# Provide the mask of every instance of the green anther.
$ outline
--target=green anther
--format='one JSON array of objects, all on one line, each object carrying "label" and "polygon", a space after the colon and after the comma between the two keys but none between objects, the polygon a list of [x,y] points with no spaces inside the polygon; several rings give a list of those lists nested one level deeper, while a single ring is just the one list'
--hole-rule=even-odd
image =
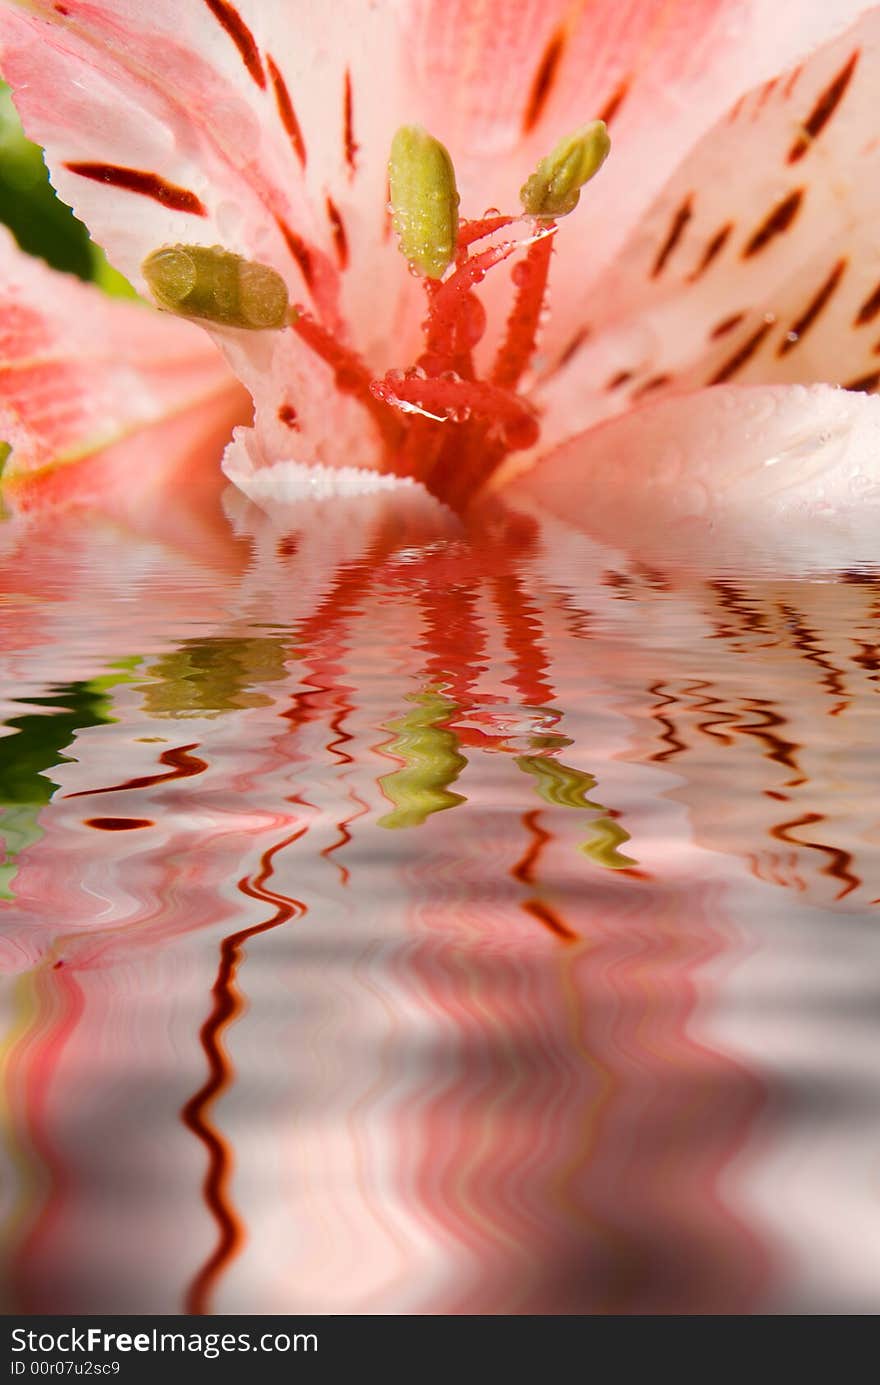
[{"label": "green anther", "polygon": [[539,163],[537,169],[521,189],[520,196],[526,214],[544,219],[554,219],[568,214],[576,207],[580,196],[580,188],[598,172],[610,152],[610,140],[604,121],[595,120],[562,139],[548,156]]},{"label": "green anther", "polygon": [[268,266],[250,261],[219,246],[209,247],[179,244],[154,250],[143,262],[142,270],[151,291],[160,306],[179,315],[208,321],[221,325],[255,330],[276,329],[286,325],[288,309],[288,291],[282,276]]},{"label": "green anther", "polygon": [[458,210],[459,200],[451,158],[444,146],[419,126],[402,126],[396,133],[392,142],[389,164],[389,186],[394,228],[398,236],[401,252],[418,272],[430,278],[439,279],[454,258],[458,228]]},{"label": "green anther", "polygon": [[417,705],[406,716],[390,724],[388,729],[397,733],[396,738],[383,748],[404,761],[403,766],[380,780],[383,791],[395,806],[393,810],[380,819],[378,825],[390,829],[408,828],[422,825],[431,814],[456,806],[466,800],[448,789],[468,762],[460,752],[456,735],[442,724],[457,710],[456,704],[432,688],[423,693],[412,695],[407,699]]}]

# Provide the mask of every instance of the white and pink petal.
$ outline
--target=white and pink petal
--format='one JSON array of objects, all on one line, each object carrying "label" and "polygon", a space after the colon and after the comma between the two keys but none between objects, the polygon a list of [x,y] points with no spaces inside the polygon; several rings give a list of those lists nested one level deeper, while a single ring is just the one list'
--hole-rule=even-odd
[{"label": "white and pink petal", "polygon": [[144,304],[108,298],[97,289],[20,252],[9,232],[0,231],[0,438],[13,449],[3,469],[3,500],[17,509],[93,499],[142,506],[147,493],[167,504],[166,489],[180,472],[206,459],[214,470],[233,426],[250,415],[249,399],[207,337],[194,326],[159,314]]},{"label": "white and pink petal", "polygon": [[[743,98],[839,36],[873,5],[864,0],[712,0],[594,0],[587,4],[561,0],[523,0],[504,6],[493,0],[410,0],[399,7],[409,38],[407,50],[421,101],[414,113],[447,142],[454,155],[465,206],[475,215],[492,203],[506,209],[515,204],[517,190],[540,157],[566,132],[600,115],[610,124],[614,154],[558,237],[554,280],[566,290],[556,294],[547,344],[561,351],[594,316],[592,299],[603,272],[690,151]],[[729,185],[726,171],[719,182],[723,191]]]},{"label": "white and pink petal", "polygon": [[588,315],[592,332],[546,384],[547,436],[553,439],[652,397],[733,380],[744,383],[829,381],[864,390],[880,385],[880,255],[875,228],[880,207],[880,143],[876,131],[876,91],[880,76],[880,10],[876,7],[843,35],[779,78],[754,89],[701,140],[595,288]]},{"label": "white and pink petal", "polygon": [[667,568],[749,572],[824,572],[876,565],[880,513],[880,398],[823,385],[754,387],[723,385],[696,393],[663,399],[607,421],[564,444],[527,474],[511,482],[505,493],[516,505],[522,498],[642,562]]}]

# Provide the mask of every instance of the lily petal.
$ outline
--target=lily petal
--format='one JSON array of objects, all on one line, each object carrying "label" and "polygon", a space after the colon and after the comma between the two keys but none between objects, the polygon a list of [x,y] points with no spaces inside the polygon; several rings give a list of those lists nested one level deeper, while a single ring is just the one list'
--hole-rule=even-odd
[{"label": "lily petal", "polygon": [[[493,0],[415,0],[401,7],[410,36],[408,47],[418,86],[432,103],[432,130],[453,149],[464,206],[476,196],[479,210],[491,203],[507,206],[513,190],[560,135],[597,116],[610,124],[614,155],[557,242],[554,279],[567,287],[553,302],[552,342],[561,349],[585,322],[595,323],[593,297],[603,271],[692,148],[745,94],[768,82],[841,34],[871,6],[863,0],[848,0],[830,5],[819,0],[781,0],[769,6],[757,0],[681,0],[672,6],[665,0],[520,0],[516,5],[500,6]],[[729,170],[725,168],[719,188],[730,192]]]},{"label": "lily petal", "polygon": [[677,173],[595,291],[589,314],[597,330],[547,388],[545,402],[552,420],[580,427],[646,398],[732,380],[749,383],[829,381],[868,391],[880,385],[880,264],[875,231],[880,180],[880,142],[874,134],[880,65],[880,10],[875,9],[838,40],[823,47],[804,65],[756,89],[705,136]]},{"label": "lily petal", "polygon": [[[374,46],[384,52],[389,12],[367,13],[364,6],[336,6],[322,20],[315,10],[303,26],[281,7],[163,0],[151,5],[72,0],[68,5],[5,3],[0,10],[0,62],[28,132],[46,147],[54,184],[136,287],[145,288],[141,264],[151,250],[172,243],[217,244],[275,268],[285,277],[293,299],[314,307],[326,324],[340,330],[340,265],[350,262],[353,273],[345,279],[376,305],[390,304],[385,333],[390,334],[396,303],[381,292],[383,262],[396,287],[416,298],[390,239],[385,238],[385,159],[395,116],[377,83],[371,107],[353,85],[352,65],[362,71]],[[333,374],[288,332],[259,334],[219,328],[212,333],[257,403],[257,424],[272,455],[290,455],[297,442],[310,460],[373,463],[377,449],[362,409],[338,393]],[[372,224],[363,222],[361,188],[371,188]],[[373,132],[371,112],[381,111],[381,130]],[[358,150],[352,123],[357,96]],[[296,438],[285,419],[297,418]]]},{"label": "lily petal", "polygon": [[[552,134],[604,111],[620,133],[620,155],[575,233],[560,239],[560,271],[575,271],[585,290],[689,146],[748,86],[798,59],[865,9],[864,0],[843,0],[833,7],[793,0],[772,7],[736,0],[710,6],[696,0],[671,8],[664,0],[591,3],[533,0],[502,8],[486,0],[402,0],[368,5],[349,0],[318,9],[233,0],[72,0],[61,6],[42,0],[3,0],[0,10],[0,60],[29,133],[46,147],[55,183],[123,272],[143,287],[140,266],[147,253],[166,243],[218,244],[282,272],[294,299],[304,301],[379,367],[414,340],[421,310],[416,288],[401,268],[386,214],[385,161],[392,131],[400,121],[423,120],[448,139],[462,171],[461,191],[477,215],[491,199],[506,205]],[[220,328],[212,332],[254,398],[262,452],[272,459],[377,466],[382,451],[372,423],[358,402],[339,393],[336,378],[290,331],[261,335]],[[557,313],[558,335],[582,320],[582,297],[570,292]]]},{"label": "lily petal", "polygon": [[142,304],[108,298],[98,290],[21,252],[7,231],[0,232],[0,438],[13,448],[2,475],[3,500],[17,510],[40,508],[52,503],[97,500],[105,510],[111,503],[136,511],[150,494],[157,497],[180,468],[191,470],[204,458],[216,473],[216,459],[234,424],[249,416],[249,400],[209,340],[193,326],[161,316]]},{"label": "lily petal", "polygon": [[648,563],[714,570],[829,571],[876,563],[880,511],[880,399],[820,385],[752,387],[730,385],[659,401],[595,428],[563,445],[531,472],[511,484],[505,496],[515,504],[521,497]]}]

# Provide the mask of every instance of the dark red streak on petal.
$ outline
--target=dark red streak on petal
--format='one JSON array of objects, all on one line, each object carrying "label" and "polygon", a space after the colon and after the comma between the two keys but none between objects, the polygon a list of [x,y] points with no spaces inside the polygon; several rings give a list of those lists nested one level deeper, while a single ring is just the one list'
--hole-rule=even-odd
[{"label": "dark red streak on petal", "polygon": [[728,380],[744,366],[759,348],[770,331],[775,324],[771,322],[764,322],[720,368],[708,383],[713,384],[718,384]]},{"label": "dark red streak on petal", "polygon": [[721,252],[734,228],[734,223],[728,222],[717,230],[709,241],[698,264],[688,277],[689,282],[694,282],[702,276]]},{"label": "dark red streak on petal", "polygon": [[334,240],[338,262],[341,269],[345,269],[348,265],[349,259],[348,241],[343,221],[338,209],[328,194],[326,198],[326,209]]},{"label": "dark red streak on petal", "polygon": [[252,938],[307,912],[300,901],[266,890],[265,882],[273,872],[273,856],[305,834],[307,828],[301,827],[267,850],[261,857],[260,871],[252,878],[244,877],[237,886],[246,896],[275,905],[275,911],[269,919],[229,936],[221,944],[218,972],[212,989],[213,1007],[200,1032],[200,1039],[208,1064],[208,1079],[183,1107],[181,1114],[183,1122],[208,1150],[209,1162],[203,1186],[203,1195],[219,1232],[215,1248],[192,1282],[187,1295],[185,1311],[199,1316],[209,1311],[209,1296],[218,1279],[240,1248],[243,1238],[242,1228],[230,1200],[229,1188],[232,1160],[229,1150],[210,1119],[210,1109],[231,1083],[233,1070],[223,1042],[223,1033],[242,1011],[242,1001],[235,985],[245,944]]},{"label": "dark red streak on petal", "polygon": [[670,383],[672,377],[667,374],[661,374],[649,378],[633,390],[631,397],[634,400],[644,395],[652,392]]},{"label": "dark red streak on petal", "polygon": [[786,83],[782,93],[784,99],[788,99],[791,96],[803,70],[803,65],[799,65],[793,70]]},{"label": "dark red streak on petal", "polygon": [[633,377],[633,372],[626,370],[622,370],[613,375],[606,384],[605,389],[609,391],[615,390],[621,387],[630,381]]},{"label": "dark red streak on petal", "polygon": [[752,115],[753,120],[761,111],[777,85],[778,78],[773,78],[764,84]]},{"label": "dark red streak on petal", "polygon": [[353,106],[353,95],[350,71],[346,69],[344,84],[343,115],[343,143],[346,163],[352,175],[356,168],[356,157],[359,147],[355,140],[354,133]]},{"label": "dark red streak on petal", "polygon": [[244,22],[235,7],[226,0],[204,0],[208,7],[236,45],[250,75],[260,88],[265,88],[265,77],[256,42],[250,30]]},{"label": "dark red streak on petal", "polygon": [[584,344],[591,334],[591,330],[589,326],[585,326],[575,333],[563,351],[557,363],[557,368],[561,368],[567,365]]},{"label": "dark red streak on petal", "polygon": [[844,95],[849,84],[859,58],[859,50],[855,50],[847,63],[818,98],[800,133],[790,148],[787,161],[791,163],[799,161],[804,155],[830,119]]},{"label": "dark red streak on petal", "polygon": [[880,384],[880,371],[876,371],[844,384],[844,388],[852,391],[868,393],[874,392]]},{"label": "dark red streak on petal", "polygon": [[284,403],[278,407],[278,417],[280,421],[290,428],[295,429],[299,428],[297,411],[292,404]]},{"label": "dark red streak on petal", "polygon": [[566,33],[564,29],[556,32],[549,41],[536,70],[529,94],[523,118],[523,131],[528,134],[536,125],[543,111],[553,85],[566,44]]},{"label": "dark red streak on petal", "polygon": [[674,214],[669,230],[659,250],[651,271],[651,277],[656,278],[661,274],[667,262],[681,239],[687,225],[693,216],[692,195],[688,196]]},{"label": "dark red streak on petal", "polygon": [[609,126],[617,114],[628,93],[630,84],[629,79],[625,79],[619,85],[603,108],[598,118],[603,121]]},{"label": "dark red streak on petal", "polygon": [[69,162],[64,165],[70,171],[91,180],[108,184],[152,198],[168,208],[200,216],[207,216],[207,210],[202,202],[193,192],[168,182],[156,173],[97,162]]},{"label": "dark red streak on petal", "polygon": [[789,335],[784,338],[777,351],[777,356],[784,356],[797,345],[817,319],[827,304],[840,282],[848,263],[846,258],[841,258],[835,265],[800,317],[792,325]]},{"label": "dark red streak on petal", "polygon": [[799,188],[794,190],[774,207],[749,240],[742,253],[744,258],[748,258],[763,250],[772,239],[788,230],[796,217],[803,200],[805,189]]},{"label": "dark red streak on petal", "polygon": [[871,323],[880,311],[880,284],[879,282],[870,295],[862,304],[853,322],[853,326],[860,326]]},{"label": "dark red streak on petal", "polygon": [[534,917],[565,943],[578,941],[578,934],[569,928],[543,901],[536,899],[530,899],[523,904],[523,909]]},{"label": "dark red streak on petal", "polygon": [[289,137],[295,153],[302,167],[305,168],[307,161],[307,153],[301,129],[285,82],[271,56],[267,55],[266,64],[272,84],[279,114],[283,125]]},{"label": "dark red streak on petal", "polygon": [[715,326],[710,333],[711,339],[717,339],[725,335],[741,323],[745,315],[742,311],[724,319]]},{"label": "dark red streak on petal", "polygon": [[96,817],[84,820],[85,825],[104,831],[115,831],[141,829],[154,826],[153,821],[145,818],[101,817]]},{"label": "dark red streak on petal", "polygon": [[312,255],[304,240],[291,228],[283,218],[276,216],[275,220],[284,238],[286,243],[302,274],[304,281],[309,288],[313,287],[315,273]]},{"label": "dark red streak on petal", "polygon": [[158,757],[161,763],[172,767],[169,772],[156,775],[134,778],[127,781],[99,789],[85,790],[65,795],[66,799],[97,794],[151,787],[162,783],[196,776],[207,769],[207,762],[189,753],[198,748],[199,743],[193,743],[185,746],[166,750]]},{"label": "dark red streak on petal", "polygon": [[745,94],[740,96],[730,111],[728,118],[729,123],[735,123],[740,114],[745,103],[746,98]]}]

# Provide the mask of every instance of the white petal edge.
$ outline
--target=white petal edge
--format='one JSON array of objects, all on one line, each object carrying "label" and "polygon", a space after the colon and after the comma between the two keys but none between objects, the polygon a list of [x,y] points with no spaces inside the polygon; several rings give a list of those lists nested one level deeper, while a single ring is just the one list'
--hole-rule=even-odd
[{"label": "white petal edge", "polygon": [[265,463],[253,429],[237,428],[222,460],[222,472],[243,496],[271,516],[283,513],[285,519],[290,518],[290,510],[300,510],[310,502],[321,504],[355,499],[361,497],[384,498],[411,511],[422,511],[426,519],[434,511],[443,528],[447,528],[452,513],[437,500],[417,481],[361,467],[346,466],[332,467],[289,459]]}]

